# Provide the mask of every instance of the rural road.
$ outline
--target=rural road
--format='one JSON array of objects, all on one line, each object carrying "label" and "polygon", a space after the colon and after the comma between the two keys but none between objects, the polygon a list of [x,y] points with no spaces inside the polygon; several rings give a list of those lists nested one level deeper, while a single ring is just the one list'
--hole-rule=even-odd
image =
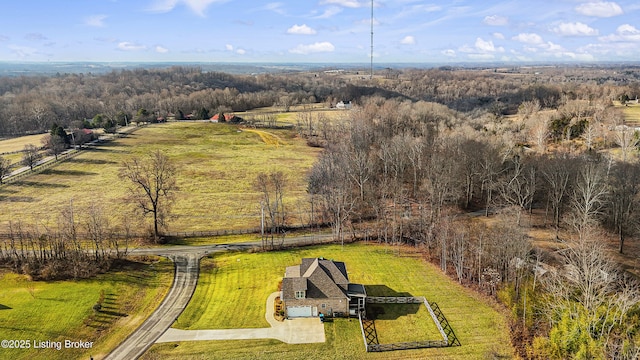
[{"label": "rural road", "polygon": [[[156,310],[122,343],[104,358],[108,360],[126,360],[137,359],[163,335],[172,325],[188,304],[195,290],[199,274],[199,259],[209,253],[231,251],[243,251],[261,246],[261,242],[247,242],[245,243],[208,245],[200,246],[180,246],[133,249],[129,251],[129,255],[156,255],[165,256],[173,260],[175,264],[175,272],[173,284],[165,298]],[[332,241],[332,235],[316,235],[308,237],[297,237],[284,240],[284,246],[301,246],[328,242]]]},{"label": "rural road", "polygon": [[116,360],[126,360],[135,359],[142,355],[173,323],[178,317],[189,302],[197,284],[199,267],[199,262],[200,256],[196,253],[189,253],[185,255],[170,256],[175,264],[175,275],[172,287],[160,306],[153,312],[149,318],[121,344],[108,355],[105,359]]}]

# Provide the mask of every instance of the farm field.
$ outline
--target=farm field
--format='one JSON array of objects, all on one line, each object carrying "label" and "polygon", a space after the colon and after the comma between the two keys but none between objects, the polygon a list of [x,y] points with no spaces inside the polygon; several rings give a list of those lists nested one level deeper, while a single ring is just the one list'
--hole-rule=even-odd
[{"label": "farm field", "polygon": [[27,224],[53,225],[57,220],[58,214],[72,205],[79,214],[94,204],[99,205],[104,212],[112,214],[115,223],[127,218],[138,232],[142,231],[139,216],[131,216],[134,206],[126,200],[126,183],[117,177],[121,162],[133,156],[143,156],[157,149],[164,151],[178,166],[177,184],[179,189],[175,194],[175,202],[172,208],[173,217],[170,221],[168,231],[193,231],[255,228],[259,226],[259,194],[253,187],[253,181],[259,172],[283,171],[287,178],[288,184],[285,191],[285,201],[291,209],[294,224],[298,224],[295,214],[306,207],[306,174],[317,157],[318,149],[309,147],[291,131],[275,130],[245,131],[233,125],[205,123],[168,123],[142,128],[129,136],[84,152],[76,157],[40,173],[0,188],[0,199],[4,205],[0,216],[0,228],[5,229],[9,221],[21,221]]},{"label": "farm field", "polygon": [[316,117],[323,116],[333,122],[339,121],[349,116],[349,110],[330,108],[323,104],[310,104],[306,105],[295,105],[291,107],[289,112],[282,112],[283,108],[274,106],[275,107],[260,108],[245,112],[235,112],[234,114],[240,117],[247,119],[253,118],[259,121],[262,115],[273,114],[276,116],[276,124],[282,126],[293,125],[297,123],[297,119],[298,113],[309,111]]},{"label": "farm field", "polygon": [[0,140],[0,154],[5,153],[19,151],[23,149],[27,145],[31,144],[40,147],[42,144],[42,140],[47,134],[38,134],[36,135],[23,136],[19,137]]},{"label": "farm field", "polygon": [[[173,280],[173,265],[169,260],[164,259],[157,261],[149,261],[145,263],[128,263],[121,268],[91,279],[68,281],[32,282],[26,276],[0,271],[0,333],[3,339],[30,340],[30,349],[0,349],[0,359],[87,359],[91,356],[101,358],[114,348],[147,318],[163,299]],[[64,340],[93,342],[91,349],[64,349]],[[34,349],[35,342],[63,341],[62,350],[50,349]],[[102,312],[95,313],[92,307],[100,298],[104,294]]]},{"label": "farm field", "polygon": [[640,126],[640,104],[635,104],[631,103],[626,106],[618,105],[622,108],[626,123],[630,126]]},{"label": "farm field", "polygon": [[[152,347],[143,359],[199,359],[215,353],[226,359],[258,358],[263,359],[296,359],[310,357],[320,359],[420,359],[427,358],[450,359],[484,359],[497,355],[512,357],[507,320],[480,297],[450,279],[409,249],[393,247],[369,244],[352,244],[343,246],[331,245],[264,253],[224,253],[202,260],[198,287],[188,307],[178,319],[176,327],[185,329],[250,328],[268,327],[264,314],[264,302],[268,295],[277,290],[286,266],[298,264],[303,257],[323,257],[345,262],[352,282],[366,284],[368,293],[380,296],[423,296],[439,305],[463,346],[441,349],[428,349],[366,354],[358,321],[354,319],[338,319],[325,323],[326,344],[291,345],[272,340],[230,341],[205,341],[159,344]],[[405,308],[390,309],[376,325],[381,343],[419,340],[415,337],[433,336],[435,325],[417,316],[428,316],[428,311],[416,311],[409,305]]]}]

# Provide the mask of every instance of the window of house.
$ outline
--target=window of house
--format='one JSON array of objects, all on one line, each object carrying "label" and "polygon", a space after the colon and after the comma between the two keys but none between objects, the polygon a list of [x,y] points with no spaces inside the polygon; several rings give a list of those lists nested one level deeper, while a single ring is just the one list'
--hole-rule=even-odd
[{"label": "window of house", "polygon": [[321,308],[324,309],[326,308],[326,304],[321,304]]},{"label": "window of house", "polygon": [[296,291],[295,294],[295,298],[297,299],[301,299],[305,298],[305,291]]}]

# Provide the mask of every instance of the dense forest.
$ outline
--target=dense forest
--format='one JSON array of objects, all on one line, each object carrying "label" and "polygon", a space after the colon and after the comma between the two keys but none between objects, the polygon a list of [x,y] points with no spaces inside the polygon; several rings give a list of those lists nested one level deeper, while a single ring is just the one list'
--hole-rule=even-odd
[{"label": "dense forest", "polygon": [[[291,105],[325,103],[328,107],[346,99],[356,105],[343,121],[328,123],[311,112],[297,113],[297,131],[311,143],[325,148],[309,175],[308,192],[315,221],[330,224],[338,239],[362,239],[421,247],[429,258],[458,281],[501,300],[511,314],[514,343],[522,358],[548,359],[591,358],[637,359],[640,355],[640,287],[633,271],[637,267],[638,231],[640,227],[640,168],[636,124],[628,123],[623,112],[624,104],[636,105],[640,90],[640,69],[631,67],[558,67],[469,69],[459,68],[379,70],[373,79],[358,73],[305,72],[280,74],[236,75],[202,71],[197,68],[174,67],[169,69],[115,71],[104,75],[71,75],[0,78],[0,135],[14,135],[49,130],[53,124],[74,128],[97,116],[112,121],[139,119],[146,121],[177,114],[191,117],[277,105],[287,111]],[[537,231],[552,235],[542,241],[531,234]],[[287,225],[283,215],[270,227]]]}]

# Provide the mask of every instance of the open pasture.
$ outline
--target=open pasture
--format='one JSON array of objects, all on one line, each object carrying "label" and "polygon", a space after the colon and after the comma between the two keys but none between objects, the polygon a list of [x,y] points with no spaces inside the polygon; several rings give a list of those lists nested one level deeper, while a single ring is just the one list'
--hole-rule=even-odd
[{"label": "open pasture", "polygon": [[[196,231],[255,228],[259,226],[260,217],[259,194],[252,185],[259,172],[283,171],[287,178],[285,202],[293,214],[306,206],[306,175],[316,158],[319,150],[308,146],[291,131],[263,129],[258,133],[244,130],[233,125],[206,123],[167,123],[142,128],[127,137],[85,151],[76,157],[40,173],[0,188],[0,200],[4,208],[0,215],[0,227],[6,228],[9,221],[52,226],[56,222],[60,212],[73,206],[79,216],[93,204],[97,205],[117,223],[126,217],[134,226],[142,216],[131,216],[134,206],[126,200],[128,184],[118,178],[118,171],[123,161],[134,156],[144,157],[157,149],[164,151],[178,166],[177,184],[179,189],[175,194],[175,202],[172,208],[173,217],[169,221],[169,231]],[[141,233],[144,229],[137,225],[134,230]]]},{"label": "open pasture", "polygon": [[42,146],[42,140],[47,134],[37,134],[35,135],[31,135],[5,139],[0,139],[0,154],[19,151],[23,149],[27,145],[34,145],[38,147]]},{"label": "open pasture", "polygon": [[[263,359],[298,359],[308,357],[319,359],[421,359],[427,358],[450,359],[484,359],[496,356],[512,357],[507,320],[483,299],[441,273],[437,267],[425,261],[411,249],[369,244],[351,244],[343,247],[336,245],[263,253],[233,253],[217,254],[201,261],[201,274],[197,289],[189,305],[177,321],[176,327],[187,329],[258,328],[269,326],[264,317],[264,302],[268,295],[277,290],[286,266],[298,264],[303,257],[323,257],[345,262],[351,282],[364,284],[372,296],[423,296],[439,305],[463,345],[459,347],[415,350],[366,354],[358,319],[337,319],[325,323],[326,342],[322,344],[288,345],[274,340],[181,342],[154,345],[143,359],[195,359],[206,358],[206,354],[217,354],[226,359],[258,358]],[[394,342],[439,339],[439,335],[424,306],[398,305],[382,305],[386,314],[380,314],[376,325],[381,342]]]}]

